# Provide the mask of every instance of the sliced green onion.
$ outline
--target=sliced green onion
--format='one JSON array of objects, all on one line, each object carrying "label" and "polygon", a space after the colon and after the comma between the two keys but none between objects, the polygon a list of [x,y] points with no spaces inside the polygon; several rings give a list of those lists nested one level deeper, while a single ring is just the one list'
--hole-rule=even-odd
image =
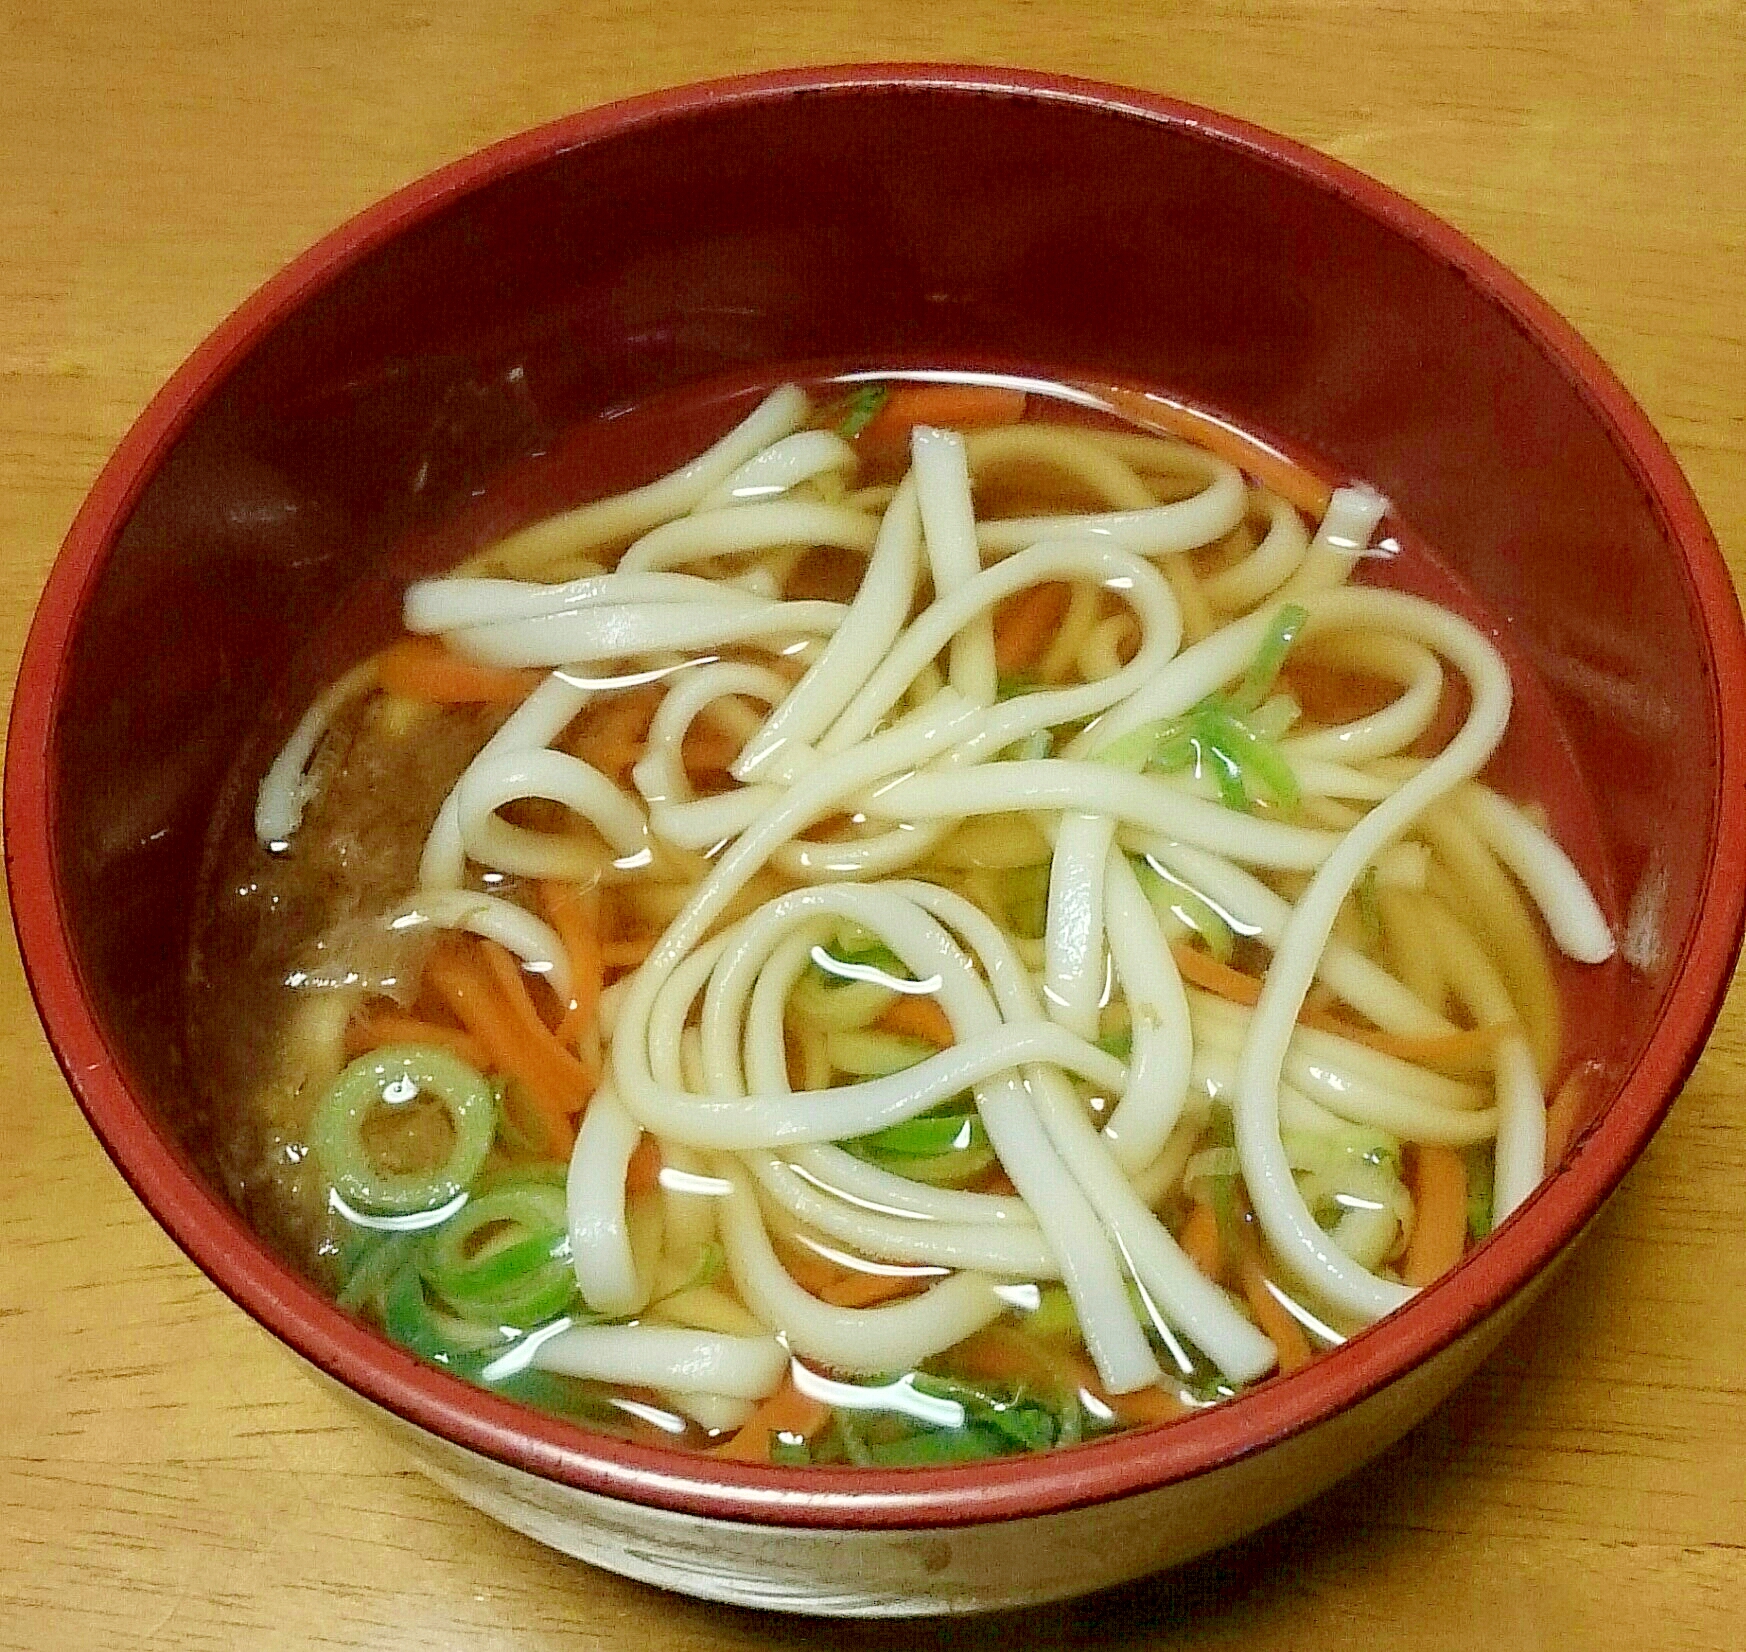
[{"label": "sliced green onion", "polygon": [[871,423],[890,395],[890,387],[884,383],[872,382],[860,385],[849,394],[846,413],[837,426],[837,433],[847,439],[854,439]]},{"label": "sliced green onion", "polygon": [[928,1157],[954,1151],[965,1151],[986,1139],[980,1119],[974,1111],[947,1103],[948,1110],[938,1109],[856,1140],[861,1148],[895,1156]]},{"label": "sliced green onion", "polygon": [[1489,1144],[1464,1149],[1462,1155],[1467,1169],[1467,1219],[1470,1241],[1475,1243],[1488,1236],[1494,1224],[1493,1194],[1495,1173],[1493,1152]]},{"label": "sliced green onion", "polygon": [[[492,1087],[480,1074],[446,1050],[434,1046],[396,1045],[376,1050],[350,1063],[322,1096],[310,1125],[309,1144],[336,1191],[349,1206],[375,1215],[409,1215],[438,1208],[470,1187],[490,1150],[497,1129],[498,1107]],[[416,1173],[388,1171],[376,1165],[362,1135],[366,1122],[377,1108],[407,1105],[424,1095],[434,1096],[445,1105],[453,1126],[453,1142],[444,1163]]]},{"label": "sliced green onion", "polygon": [[1284,808],[1295,808],[1300,800],[1300,792],[1295,773],[1273,743],[1260,739],[1237,717],[1219,714],[1209,718],[1209,727],[1216,749],[1232,769],[1238,790],[1251,792],[1256,781]]},{"label": "sliced green onion", "polygon": [[1378,894],[1378,876],[1376,868],[1373,864],[1366,867],[1354,886],[1355,907],[1371,946],[1379,945],[1382,939],[1382,924]]},{"label": "sliced green onion", "polygon": [[1284,604],[1276,611],[1268,630],[1236,689],[1226,701],[1233,711],[1241,715],[1258,708],[1268,696],[1293,644],[1308,618],[1307,610],[1296,604]]},{"label": "sliced green onion", "polygon": [[1148,900],[1168,929],[1178,926],[1200,936],[1212,954],[1222,962],[1229,963],[1235,953],[1236,935],[1223,915],[1195,890],[1156,861],[1137,857],[1129,860]]},{"label": "sliced green onion", "polygon": [[1037,1308],[1026,1314],[1023,1324],[1028,1333],[1043,1340],[1079,1344],[1083,1339],[1080,1324],[1069,1293],[1062,1285],[1051,1284],[1041,1287]]},{"label": "sliced green onion", "polygon": [[576,1296],[576,1280],[571,1262],[564,1189],[547,1181],[503,1183],[473,1198],[463,1210],[428,1236],[421,1263],[422,1274],[431,1291],[460,1317],[479,1323],[525,1329],[560,1315]]},{"label": "sliced green onion", "polygon": [[1042,939],[1046,928],[1048,889],[1050,868],[1046,862],[1037,865],[1010,869],[1001,875],[1000,888],[1009,923],[1018,936],[1031,940]]}]

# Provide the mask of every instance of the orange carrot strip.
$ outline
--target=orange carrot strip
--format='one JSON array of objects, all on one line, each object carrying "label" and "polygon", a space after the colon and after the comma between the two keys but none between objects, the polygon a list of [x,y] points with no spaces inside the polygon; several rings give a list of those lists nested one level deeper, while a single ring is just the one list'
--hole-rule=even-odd
[{"label": "orange carrot strip", "polygon": [[848,1272],[819,1292],[820,1299],[834,1306],[863,1308],[914,1295],[931,1281],[923,1276],[868,1273],[856,1270]]},{"label": "orange carrot strip", "polygon": [[944,383],[900,383],[893,386],[887,398],[856,440],[867,448],[894,448],[907,441],[912,428],[919,424],[957,430],[1011,425],[1021,421],[1027,404],[1024,391],[993,386]]},{"label": "orange carrot strip", "polygon": [[584,1032],[593,1027],[597,1019],[600,993],[603,987],[605,962],[601,945],[602,903],[599,888],[582,889],[565,881],[545,880],[537,885],[540,908],[562,941],[570,962],[572,981],[570,1002],[555,1034],[560,1044],[572,1049]]},{"label": "orange carrot strip", "polygon": [[627,1165],[625,1187],[628,1196],[646,1195],[657,1190],[663,1162],[659,1144],[655,1137],[646,1133],[640,1136]]},{"label": "orange carrot strip", "polygon": [[779,1434],[809,1438],[823,1428],[829,1418],[829,1408],[824,1402],[802,1393],[789,1376],[775,1393],[761,1403],[746,1422],[730,1439],[713,1449],[712,1455],[722,1459],[751,1462],[769,1462],[772,1441]]},{"label": "orange carrot strip", "polygon": [[483,666],[460,658],[434,638],[406,638],[388,647],[377,658],[378,681],[385,690],[405,698],[436,703],[518,704],[541,681],[541,672]]},{"label": "orange carrot strip", "polygon": [[448,1050],[470,1065],[483,1072],[490,1063],[489,1053],[481,1042],[467,1031],[390,1009],[374,1007],[360,1011],[346,1027],[345,1051],[351,1058],[389,1044],[416,1044],[435,1045]]},{"label": "orange carrot strip", "polygon": [[502,1002],[491,977],[463,945],[439,945],[426,966],[424,982],[489,1052],[491,1068],[518,1080],[520,1095],[532,1115],[530,1131],[552,1157],[567,1157],[576,1135],[567,1113],[568,1094],[523,1035],[513,1012]]},{"label": "orange carrot strip", "polygon": [[1108,1405],[1123,1422],[1133,1425],[1175,1421],[1185,1414],[1188,1408],[1179,1396],[1155,1385],[1118,1396],[1104,1395],[1100,1389],[1091,1390]]},{"label": "orange carrot strip", "polygon": [[1185,438],[1248,472],[1272,491],[1318,521],[1327,509],[1333,491],[1329,484],[1243,432],[1211,416],[1133,389],[1103,388],[1099,390],[1112,408],[1135,425]]},{"label": "orange carrot strip", "polygon": [[781,1261],[785,1270],[795,1282],[810,1294],[822,1298],[824,1292],[839,1281],[848,1272],[803,1245],[789,1244],[782,1248]]},{"label": "orange carrot strip", "polygon": [[1308,1363],[1313,1355],[1302,1329],[1272,1293],[1258,1256],[1251,1251],[1243,1259],[1238,1271],[1243,1293],[1258,1325],[1274,1344],[1280,1372],[1288,1373]]},{"label": "orange carrot strip", "polygon": [[1064,1369],[1061,1358],[1045,1351],[1041,1344],[1008,1327],[996,1325],[981,1330],[958,1344],[950,1353],[951,1366],[966,1376],[990,1382],[1076,1385],[1076,1374]]},{"label": "orange carrot strip", "polygon": [[1584,1063],[1574,1068],[1561,1084],[1547,1110],[1546,1125],[1545,1168],[1548,1174],[1562,1162],[1589,1102],[1591,1085],[1597,1071],[1593,1063]]},{"label": "orange carrot strip", "polygon": [[526,975],[518,961],[497,942],[486,940],[480,942],[481,955],[530,1052],[537,1052],[537,1061],[567,1113],[577,1113],[591,1096],[600,1076],[596,1070],[560,1044],[540,1013],[530,994]]},{"label": "orange carrot strip", "polygon": [[877,1019],[877,1026],[896,1035],[916,1037],[931,1043],[940,1048],[947,1048],[955,1042],[955,1036],[950,1020],[934,997],[905,994],[898,996]]},{"label": "orange carrot strip", "polygon": [[645,746],[648,729],[658,703],[657,695],[640,690],[611,696],[590,710],[570,748],[578,756],[603,772],[616,775],[634,764],[640,757]]},{"label": "orange carrot strip", "polygon": [[1172,954],[1182,975],[1196,986],[1234,1002],[1249,1006],[1255,1005],[1260,997],[1261,981],[1230,967],[1200,948],[1179,942],[1172,945]]},{"label": "orange carrot strip", "polygon": [[1414,1226],[1402,1266],[1402,1277],[1408,1285],[1426,1286],[1454,1266],[1464,1253],[1467,1230],[1467,1175],[1461,1154],[1447,1147],[1419,1145],[1413,1155]]},{"label": "orange carrot strip", "polygon": [[1061,622],[1071,599],[1071,592],[1067,584],[1053,580],[1017,593],[997,608],[994,618],[994,636],[997,671],[1009,674],[1025,669],[1041,656]]},{"label": "orange carrot strip", "polygon": [[[1463,1073],[1489,1071],[1498,1041],[1517,1028],[1507,1022],[1450,1034],[1418,1037],[1392,1034],[1358,1025],[1341,1016],[1306,1008],[1299,1016],[1299,1022],[1413,1063]],[[1178,941],[1171,951],[1183,976],[1194,985],[1230,1001],[1251,1007],[1259,1001],[1261,980],[1231,968],[1202,949]]]},{"label": "orange carrot strip", "polygon": [[1178,1244],[1200,1272],[1215,1283],[1221,1282],[1224,1270],[1223,1251],[1216,1216],[1210,1205],[1204,1202],[1196,1202],[1177,1237]]}]

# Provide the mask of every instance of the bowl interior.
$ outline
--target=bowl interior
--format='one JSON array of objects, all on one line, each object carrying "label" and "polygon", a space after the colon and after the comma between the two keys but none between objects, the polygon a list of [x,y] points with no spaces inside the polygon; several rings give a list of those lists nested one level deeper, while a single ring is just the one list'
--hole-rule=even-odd
[{"label": "bowl interior", "polygon": [[[1371,185],[1234,126],[1144,100],[1100,100],[1082,89],[977,85],[972,77],[924,74],[747,87],[580,118],[428,180],[329,241],[243,311],[156,405],[74,533],[62,572],[60,673],[38,666],[51,881],[69,952],[108,1053],[166,1144],[198,1138],[177,1028],[181,963],[201,845],[226,771],[290,669],[338,611],[389,620],[411,546],[474,502],[488,481],[580,420],[709,378],[822,360],[877,367],[897,360],[1126,380],[1196,401],[1373,482],[1497,614],[1550,693],[1601,817],[1629,934],[1600,1095],[1616,1093],[1664,1017],[1716,855],[1723,716],[1703,595],[1666,515],[1668,482],[1622,434],[1610,379],[1559,354],[1573,342],[1472,249]],[[601,485],[640,481],[674,456],[624,443]]]}]

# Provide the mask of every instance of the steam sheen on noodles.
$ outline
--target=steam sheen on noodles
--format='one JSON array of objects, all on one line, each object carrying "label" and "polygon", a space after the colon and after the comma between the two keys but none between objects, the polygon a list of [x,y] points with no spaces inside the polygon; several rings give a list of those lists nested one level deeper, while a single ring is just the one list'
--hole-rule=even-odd
[{"label": "steam sheen on noodles", "polygon": [[[1330,493],[1271,458],[1266,481],[1190,441],[1105,424],[1021,422],[1010,391],[863,386],[824,414],[786,385],[706,452],[659,481],[533,524],[404,596],[405,639],[319,696],[261,782],[253,818],[263,845],[291,859],[322,794],[324,741],[348,715],[394,741],[466,712],[480,732],[424,826],[415,883],[329,949],[353,948],[339,1013],[293,1015],[286,1128],[314,1144],[343,1302],[463,1375],[556,1408],[763,1461],[936,1462],[1065,1443],[1223,1398],[1392,1311],[1531,1194],[1546,1166],[1548,1089],[1567,1069],[1543,935],[1583,964],[1608,958],[1613,936],[1584,879],[1533,813],[1479,779],[1506,732],[1513,689],[1498,649],[1468,621],[1415,595],[1351,584],[1388,506],[1363,486]],[[472,1168],[443,1180],[465,1138]]]}]

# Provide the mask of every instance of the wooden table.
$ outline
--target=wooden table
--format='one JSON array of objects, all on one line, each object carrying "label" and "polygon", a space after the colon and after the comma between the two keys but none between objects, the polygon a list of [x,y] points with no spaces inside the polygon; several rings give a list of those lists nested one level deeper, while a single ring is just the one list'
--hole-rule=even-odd
[{"label": "wooden table", "polygon": [[[80,1120],[45,1048],[8,941],[0,976],[5,1093],[0,1171],[0,1648],[688,1648],[845,1646],[1294,1647],[1729,1649],[1746,1645],[1746,1129],[1736,1097],[1746,1073],[1746,997],[1737,991],[1684,1099],[1557,1292],[1464,1392],[1397,1450],[1294,1519],[1170,1579],[1009,1623],[866,1630],[783,1622],[667,1597],[552,1556],[435,1491],[305,1379],[178,1254],[127,1193]],[[576,107],[717,72],[858,58],[963,59],[1054,68],[1162,89],[1263,122],[1366,169],[1461,226],[1551,298],[1615,366],[1675,447],[1739,573],[1746,568],[1746,29],[1737,5],[1453,1],[1373,8],[1326,0],[933,0],[927,4],[475,0],[454,8],[403,0],[11,2],[0,10],[0,607],[7,685],[39,584],[83,492],[148,395],[219,318],[292,254],[385,191],[471,148]]]}]

